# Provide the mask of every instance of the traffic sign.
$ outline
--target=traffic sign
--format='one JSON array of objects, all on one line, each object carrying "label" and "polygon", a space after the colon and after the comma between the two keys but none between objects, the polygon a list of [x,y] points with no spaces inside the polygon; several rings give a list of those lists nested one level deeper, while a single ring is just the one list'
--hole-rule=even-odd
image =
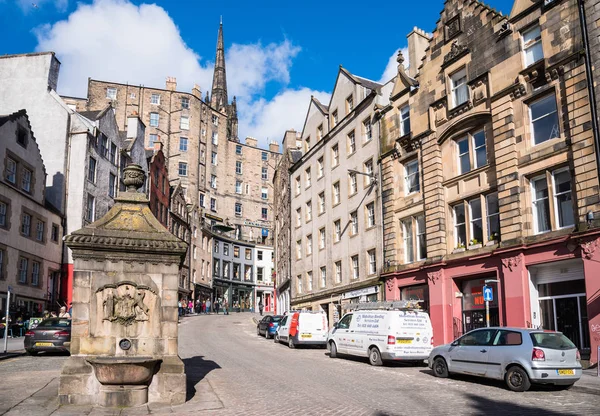
[{"label": "traffic sign", "polygon": [[489,301],[489,302],[493,301],[493,288],[490,286],[485,285],[484,287],[483,285],[483,293],[484,301]]}]

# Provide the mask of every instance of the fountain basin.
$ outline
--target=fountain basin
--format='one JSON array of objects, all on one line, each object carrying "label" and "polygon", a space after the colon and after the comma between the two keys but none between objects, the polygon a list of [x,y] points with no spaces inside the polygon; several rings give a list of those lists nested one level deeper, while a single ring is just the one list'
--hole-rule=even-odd
[{"label": "fountain basin", "polygon": [[139,385],[148,385],[154,375],[156,367],[163,360],[150,357],[95,357],[86,359],[94,368],[97,380],[103,385],[107,386],[124,385],[134,386]]}]

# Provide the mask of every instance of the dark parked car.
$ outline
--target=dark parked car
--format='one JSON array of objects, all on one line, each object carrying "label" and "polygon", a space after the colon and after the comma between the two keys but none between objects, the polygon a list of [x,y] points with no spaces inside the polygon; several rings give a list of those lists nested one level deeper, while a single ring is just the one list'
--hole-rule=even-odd
[{"label": "dark parked car", "polygon": [[257,325],[257,335],[264,335],[268,339],[274,336],[281,320],[284,317],[280,315],[266,315]]},{"label": "dark parked car", "polygon": [[24,346],[27,352],[31,355],[36,355],[40,352],[45,351],[56,351],[69,352],[71,333],[71,319],[61,318],[49,318],[44,320],[36,327],[27,331],[25,335]]}]

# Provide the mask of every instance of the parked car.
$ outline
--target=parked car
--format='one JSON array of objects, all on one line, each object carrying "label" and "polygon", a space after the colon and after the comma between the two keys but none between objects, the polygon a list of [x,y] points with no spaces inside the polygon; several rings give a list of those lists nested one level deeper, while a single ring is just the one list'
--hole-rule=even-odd
[{"label": "parked car", "polygon": [[371,365],[379,366],[388,360],[403,360],[423,363],[428,358],[433,346],[433,331],[429,316],[425,311],[414,309],[394,309],[390,310],[370,309],[365,309],[346,314],[337,322],[329,333],[327,343],[331,358],[335,358],[340,354],[368,357]]},{"label": "parked car", "polygon": [[280,322],[283,316],[279,315],[266,315],[262,320],[258,322],[257,327],[257,335],[264,335],[268,339],[274,336],[276,332]]},{"label": "parked car", "polygon": [[69,352],[71,333],[71,319],[61,318],[49,318],[44,320],[35,327],[26,332],[24,342],[24,349],[31,355],[36,355],[40,352],[45,351],[56,351]]},{"label": "parked car", "polygon": [[317,345],[325,347],[327,342],[328,322],[327,315],[323,312],[300,311],[302,312],[292,312],[284,316],[280,323],[274,338],[275,343],[286,342],[290,348],[295,348],[296,345]]},{"label": "parked car", "polygon": [[580,354],[577,348],[566,336],[559,332],[532,329],[493,327],[473,330],[449,344],[436,347],[431,352],[428,362],[436,377],[447,377],[453,373],[468,374],[505,381],[510,390],[520,392],[528,390],[532,383],[553,384],[562,388],[568,388],[581,378],[582,372],[580,361]]}]

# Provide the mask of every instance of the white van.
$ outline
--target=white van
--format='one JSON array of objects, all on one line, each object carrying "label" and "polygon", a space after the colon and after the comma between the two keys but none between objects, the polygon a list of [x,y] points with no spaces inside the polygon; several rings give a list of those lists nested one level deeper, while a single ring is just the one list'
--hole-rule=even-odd
[{"label": "white van", "polygon": [[338,354],[344,354],[368,357],[370,364],[375,366],[382,365],[385,360],[402,360],[420,362],[427,359],[433,347],[433,331],[429,316],[426,312],[418,309],[400,308],[378,309],[374,308],[354,311],[344,315],[340,321],[334,325],[328,336],[327,345],[331,358],[336,358]]},{"label": "white van", "polygon": [[327,315],[323,312],[297,311],[299,312],[291,312],[283,317],[280,323],[274,338],[275,343],[286,342],[290,348],[295,348],[296,345],[317,345],[326,346],[328,333],[328,324]]}]

